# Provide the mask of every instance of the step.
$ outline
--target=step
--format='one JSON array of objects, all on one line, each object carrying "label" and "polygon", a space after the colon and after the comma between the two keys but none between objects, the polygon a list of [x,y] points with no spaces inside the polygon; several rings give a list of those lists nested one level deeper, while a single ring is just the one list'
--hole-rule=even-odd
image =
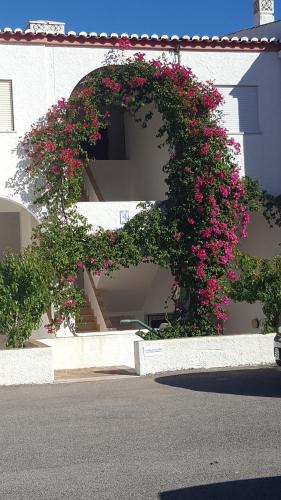
[{"label": "step", "polygon": [[96,367],[79,369],[59,370],[55,370],[55,378],[54,383],[86,382],[108,379],[119,379],[133,377],[137,377],[135,370],[133,368],[125,366],[117,366],[115,367]]},{"label": "step", "polygon": [[84,322],[87,321],[96,321],[96,316],[95,316],[91,313],[87,314],[80,314],[78,321],[78,323],[84,321]]},{"label": "step", "polygon": [[100,332],[100,328],[99,325],[91,325],[89,326],[85,326],[87,327],[81,326],[77,326],[76,330],[78,334],[79,333],[87,333],[96,332]]},{"label": "step", "polygon": [[82,311],[80,309],[80,316],[89,316],[87,315],[95,316],[92,310],[91,309],[87,309],[86,311],[86,309]]}]

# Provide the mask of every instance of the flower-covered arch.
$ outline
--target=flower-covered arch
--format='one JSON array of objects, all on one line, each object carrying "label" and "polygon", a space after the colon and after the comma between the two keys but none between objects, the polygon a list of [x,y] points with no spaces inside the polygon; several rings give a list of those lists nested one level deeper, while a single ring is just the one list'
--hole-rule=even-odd
[{"label": "flower-covered arch", "polygon": [[[63,301],[59,315],[65,318],[79,301],[69,297],[73,291],[72,287],[67,287],[78,268],[84,266],[96,273],[109,272],[120,267],[147,261],[169,267],[175,279],[172,294],[175,304],[175,320],[172,329],[180,325],[179,334],[188,335],[213,334],[221,330],[221,323],[227,319],[225,308],[229,301],[225,293],[225,282],[236,278],[231,266],[239,237],[245,237],[249,216],[245,207],[247,202],[235,159],[239,146],[220,125],[218,108],[223,99],[212,82],[200,83],[190,69],[176,64],[168,64],[160,60],[146,61],[144,54],[138,53],[121,64],[111,64],[87,76],[68,101],[61,99],[47,114],[44,120],[34,126],[24,139],[24,147],[29,160],[28,173],[33,180],[37,178],[37,203],[47,207],[48,214],[37,235],[57,270]],[[106,128],[110,121],[109,107],[115,105],[127,110],[138,120],[138,113],[144,106],[153,102],[164,119],[158,135],[169,146],[170,158],[164,168],[168,199],[163,203],[143,207],[143,211],[117,231],[100,231],[93,235],[85,222],[76,214],[75,205],[81,193],[82,174],[89,162],[85,144],[95,145],[101,139],[101,130]],[[151,117],[150,112],[142,122],[143,127]],[[124,39],[121,48],[127,48]]]}]

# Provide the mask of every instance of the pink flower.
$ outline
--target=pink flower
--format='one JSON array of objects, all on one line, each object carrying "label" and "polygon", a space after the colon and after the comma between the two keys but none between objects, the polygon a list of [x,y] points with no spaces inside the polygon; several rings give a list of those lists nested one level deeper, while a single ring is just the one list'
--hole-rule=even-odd
[{"label": "pink flower", "polygon": [[210,301],[211,301],[212,297],[208,290],[206,289],[199,289],[198,291],[200,302],[203,305],[209,305]]},{"label": "pink flower", "polygon": [[64,129],[64,132],[69,133],[71,133],[75,130],[76,126],[77,125],[73,124],[70,123],[66,125]]},{"label": "pink flower", "polygon": [[65,98],[63,98],[57,102],[57,105],[58,109],[66,109],[67,107],[67,102]]},{"label": "pink flower", "polygon": [[207,257],[207,254],[205,250],[204,249],[200,249],[197,253],[197,257],[200,261],[204,261]]},{"label": "pink flower", "polygon": [[50,168],[50,172],[55,175],[59,173],[60,171],[59,167],[56,165],[52,165]]},{"label": "pink flower", "polygon": [[136,88],[144,86],[146,84],[147,80],[146,78],[138,76],[134,76],[131,80],[128,81],[128,84],[131,89]]},{"label": "pink flower", "polygon": [[94,274],[95,276],[100,277],[102,275],[103,271],[104,270],[97,270]]},{"label": "pink flower", "polygon": [[201,202],[203,200],[203,196],[202,193],[198,192],[196,192],[194,197],[195,201]]},{"label": "pink flower", "polygon": [[212,230],[210,228],[206,228],[201,231],[201,235],[203,238],[207,238],[211,237],[212,233]]},{"label": "pink flower", "polygon": [[82,260],[78,260],[76,264],[77,268],[82,269],[83,267],[83,261]]},{"label": "pink flower", "polygon": [[110,240],[113,243],[111,244],[115,244],[116,243],[118,239],[116,234],[112,232],[109,232],[108,236]]},{"label": "pink flower", "polygon": [[67,308],[71,308],[75,307],[76,303],[77,302],[73,299],[66,299],[65,301],[64,299],[63,305]]},{"label": "pink flower", "polygon": [[204,127],[203,132],[205,137],[213,137],[214,133],[214,129],[210,127]]},{"label": "pink flower", "polygon": [[97,117],[96,117],[92,119],[91,124],[92,126],[96,128],[99,127],[100,123]]},{"label": "pink flower", "polygon": [[204,267],[205,266],[202,265],[198,266],[198,267],[196,271],[196,276],[197,278],[202,280],[206,278],[206,274],[204,268]]},{"label": "pink flower", "polygon": [[191,225],[194,225],[195,224],[195,220],[191,217],[188,217],[187,219],[187,223]]},{"label": "pink flower", "polygon": [[96,258],[90,258],[89,260],[89,264],[92,265],[96,262]]},{"label": "pink flower", "polygon": [[113,92],[115,93],[119,93],[121,91],[122,85],[119,83],[112,80],[108,77],[104,77],[102,80],[102,83]]},{"label": "pink flower", "polygon": [[66,163],[69,164],[71,163],[71,159],[72,160],[75,153],[76,152],[72,149],[70,148],[66,148],[62,150],[61,149],[60,155],[60,159]]},{"label": "pink flower", "polygon": [[55,327],[50,324],[48,324],[44,325],[44,328],[48,330],[46,331],[50,334],[56,333],[55,332]]},{"label": "pink flower", "polygon": [[101,133],[98,131],[94,132],[94,133],[90,135],[90,141],[93,143],[95,143],[101,139]]},{"label": "pink flower", "polygon": [[221,194],[224,198],[228,198],[230,193],[231,189],[229,186],[225,185],[221,185],[219,189]]},{"label": "pink flower", "polygon": [[69,275],[66,277],[66,281],[69,282],[75,282],[75,281],[77,277],[76,275]]},{"label": "pink flower", "polygon": [[121,37],[116,41],[115,46],[116,47],[121,50],[127,50],[131,48],[132,46],[128,38],[126,37]]},{"label": "pink flower", "polygon": [[227,277],[230,281],[235,281],[237,278],[237,273],[235,271],[231,270],[229,272],[228,270]]},{"label": "pink flower", "polygon": [[226,313],[225,312],[221,310],[222,311],[217,311],[216,314],[216,316],[218,320],[227,321],[228,317]]},{"label": "pink flower", "polygon": [[219,289],[218,281],[216,277],[214,276],[208,280],[207,283],[208,289],[214,293],[215,292]]},{"label": "pink flower", "polygon": [[153,59],[150,63],[151,65],[155,67],[160,68],[162,67],[162,62],[159,60],[157,60]]},{"label": "pink flower", "polygon": [[196,118],[192,118],[194,119],[191,119],[190,124],[192,128],[193,128],[197,127],[198,123],[198,120]]},{"label": "pink flower", "polygon": [[221,300],[222,304],[227,305],[231,302],[230,301],[229,297],[225,296],[223,296]]},{"label": "pink flower", "polygon": [[134,58],[136,61],[141,62],[145,61],[145,54],[141,52],[138,52],[134,54]]},{"label": "pink flower", "polygon": [[222,155],[221,152],[217,151],[216,151],[214,155],[214,160],[216,161],[220,161],[222,159]]},{"label": "pink flower", "polygon": [[103,262],[103,266],[104,268],[108,268],[110,265],[110,261],[108,260],[104,260]]},{"label": "pink flower", "polygon": [[62,316],[59,316],[55,318],[56,325],[57,324],[59,325],[63,323],[64,319]]},{"label": "pink flower", "polygon": [[200,155],[203,156],[207,156],[207,154],[208,156],[209,146],[206,142],[205,144],[201,144],[200,149]]},{"label": "pink flower", "polygon": [[43,146],[45,151],[50,152],[54,152],[56,150],[56,146],[52,140],[49,140],[45,141],[45,142]]},{"label": "pink flower", "polygon": [[184,171],[186,174],[190,174],[192,171],[190,167],[186,167],[185,166]]}]

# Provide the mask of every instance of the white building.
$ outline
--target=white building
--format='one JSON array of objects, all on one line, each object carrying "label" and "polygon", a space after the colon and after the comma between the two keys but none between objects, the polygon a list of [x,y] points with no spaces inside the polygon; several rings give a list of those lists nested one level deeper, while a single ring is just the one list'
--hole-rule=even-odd
[{"label": "white building", "polygon": [[[253,5],[255,27],[222,37],[131,35],[132,52],[143,51],[147,60],[157,58],[164,52],[167,57],[191,68],[200,80],[213,80],[225,97],[224,114],[225,124],[231,134],[241,143],[242,153],[239,160],[242,173],[259,180],[263,188],[274,194],[281,193],[279,162],[281,157],[281,41],[281,21],[274,22],[273,0],[254,0]],[[117,39],[116,34],[64,32],[64,23],[45,21],[31,21],[26,30],[5,28],[0,34],[0,215],[0,254],[9,248],[19,251],[29,243],[32,228],[36,223],[36,214],[30,198],[15,190],[7,181],[13,177],[18,167],[17,145],[21,136],[61,97],[68,98],[76,86],[85,76],[101,67],[108,51],[112,49]],[[155,135],[162,117],[156,114],[147,129],[142,129],[126,114],[123,123],[117,115],[109,133],[109,144],[106,156],[98,160],[91,169],[91,174],[85,178],[86,201],[79,203],[79,209],[93,225],[112,229],[121,227],[122,222],[136,213],[138,201],[159,200],[165,198],[165,185],[162,167],[167,157],[167,151],[158,149]],[[139,268],[117,271],[112,278],[102,277],[94,283],[85,273],[84,284],[91,306],[93,316],[85,328],[94,329],[97,322],[103,331],[109,325],[119,329],[120,318],[137,318],[151,324],[164,315],[165,301],[169,293],[171,281],[169,273],[155,266],[142,264]],[[269,228],[261,216],[254,216],[250,228],[250,237],[243,245],[251,254],[270,257],[279,252],[280,232]],[[262,317],[259,305],[238,304],[230,307],[230,317],[225,329],[226,333],[253,332],[252,319]]]}]

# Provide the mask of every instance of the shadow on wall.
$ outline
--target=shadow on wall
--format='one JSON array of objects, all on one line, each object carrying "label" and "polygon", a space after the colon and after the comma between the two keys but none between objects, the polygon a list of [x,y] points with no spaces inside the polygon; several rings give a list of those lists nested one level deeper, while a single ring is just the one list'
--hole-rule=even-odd
[{"label": "shadow on wall", "polygon": [[189,390],[209,393],[226,394],[245,396],[281,398],[281,371],[278,367],[268,368],[239,370],[193,373],[182,374],[176,375],[159,377],[155,379],[156,382],[162,384]]},{"label": "shadow on wall", "polygon": [[[42,209],[39,205],[35,205],[34,202],[36,198],[36,186],[43,185],[44,181],[43,176],[40,180],[40,177],[33,178],[33,181],[27,174],[27,169],[29,165],[30,161],[26,156],[23,146],[19,143],[16,149],[11,151],[11,154],[16,154],[19,159],[16,169],[15,173],[12,177],[8,179],[5,185],[7,189],[12,191],[13,195],[20,198],[22,204],[29,210],[33,213],[35,217],[39,217],[42,213]],[[41,117],[38,121],[38,123],[43,123],[45,117]]]},{"label": "shadow on wall", "polygon": [[238,124],[234,118],[233,126],[236,130],[229,130],[230,135],[235,134],[239,129],[243,136],[235,138],[243,142],[245,165],[245,174],[252,178],[259,180],[263,188],[277,195],[281,192],[281,185],[278,165],[281,154],[281,144],[279,139],[281,126],[280,71],[280,62],[277,52],[260,53],[243,77],[233,89],[230,94],[237,102],[234,106],[238,107]]},{"label": "shadow on wall", "polygon": [[183,489],[164,492],[159,494],[159,499],[162,500],[242,500],[276,500],[280,498],[281,484],[281,476],[271,477],[234,481],[197,486]]}]

